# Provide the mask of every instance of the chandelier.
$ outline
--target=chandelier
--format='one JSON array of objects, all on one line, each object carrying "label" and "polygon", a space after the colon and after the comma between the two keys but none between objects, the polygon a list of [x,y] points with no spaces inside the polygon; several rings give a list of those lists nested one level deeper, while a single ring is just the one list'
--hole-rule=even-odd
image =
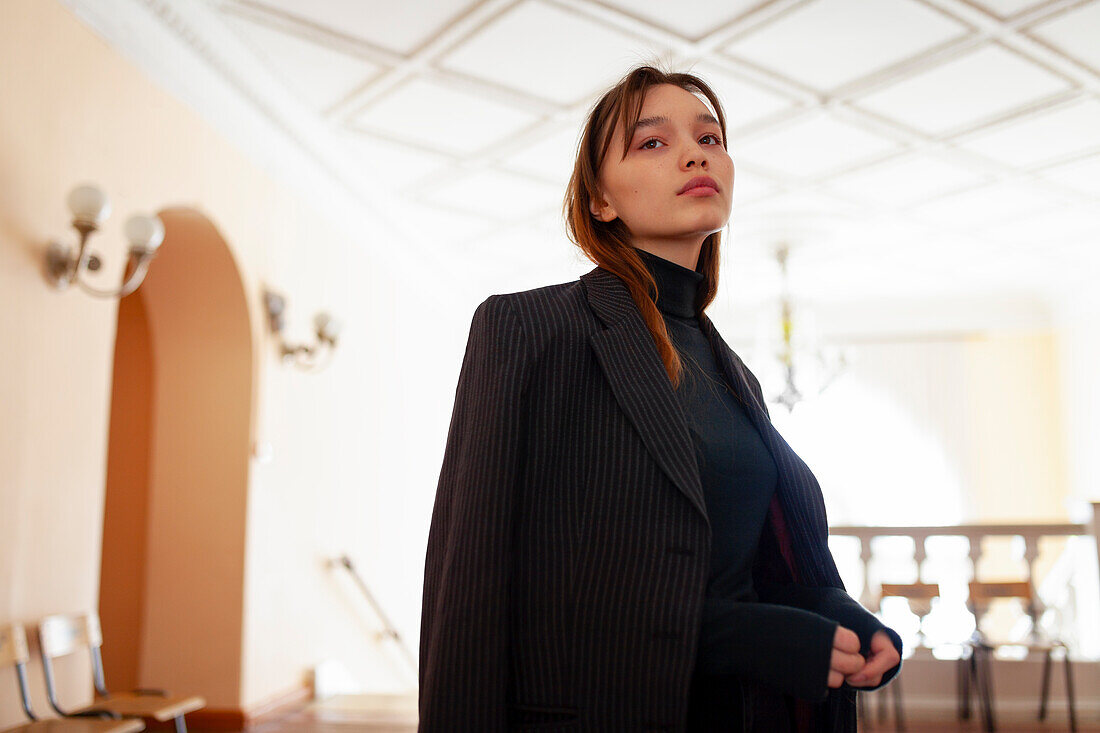
[{"label": "chandelier", "polygon": [[847,360],[842,350],[825,348],[815,337],[796,337],[792,301],[789,287],[787,266],[789,246],[782,242],[775,250],[781,273],[780,322],[782,342],[775,356],[776,362],[773,371],[778,371],[777,377],[783,380],[783,390],[765,398],[770,402],[783,405],[790,414],[798,403],[823,393],[847,367]]}]

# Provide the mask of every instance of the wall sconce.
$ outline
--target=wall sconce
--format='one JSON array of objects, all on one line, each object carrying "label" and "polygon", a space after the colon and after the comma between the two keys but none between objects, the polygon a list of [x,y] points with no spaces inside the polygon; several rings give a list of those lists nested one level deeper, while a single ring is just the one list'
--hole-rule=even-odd
[{"label": "wall sconce", "polygon": [[[286,299],[278,293],[264,289],[264,301],[270,328],[273,334],[279,338],[280,355],[284,363],[293,361],[298,367],[308,371],[318,371],[331,360],[331,355],[335,349],[340,329],[340,323],[325,312],[320,312],[314,318],[314,328],[316,343],[312,344],[289,345],[282,336],[285,325],[284,316],[286,305]],[[321,356],[330,357],[322,363]]]},{"label": "wall sconce", "polygon": [[75,281],[90,294],[101,297],[124,297],[138,288],[144,280],[148,267],[164,238],[164,226],[156,216],[134,215],[126,223],[124,229],[126,237],[130,241],[129,260],[133,267],[130,276],[118,290],[111,291],[101,290],[87,284],[80,277],[82,271],[96,272],[103,266],[100,257],[87,249],[87,241],[91,233],[95,232],[110,213],[111,206],[104,192],[93,184],[76,186],[68,195],[67,204],[73,215],[72,225],[80,234],[80,243],[76,251],[58,241],[51,242],[46,257],[46,274],[48,281],[59,290],[64,290]]}]

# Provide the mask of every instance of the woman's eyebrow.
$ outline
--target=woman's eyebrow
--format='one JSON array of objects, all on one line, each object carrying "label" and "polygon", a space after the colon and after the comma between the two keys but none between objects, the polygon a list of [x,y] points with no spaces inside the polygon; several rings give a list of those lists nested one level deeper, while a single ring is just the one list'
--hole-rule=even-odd
[{"label": "woman's eyebrow", "polygon": [[[666,116],[654,116],[640,119],[639,119],[635,129],[638,130],[645,127],[651,127],[670,123],[670,119]],[[718,120],[711,114],[704,112],[697,115],[696,122],[704,122],[718,124]]]}]

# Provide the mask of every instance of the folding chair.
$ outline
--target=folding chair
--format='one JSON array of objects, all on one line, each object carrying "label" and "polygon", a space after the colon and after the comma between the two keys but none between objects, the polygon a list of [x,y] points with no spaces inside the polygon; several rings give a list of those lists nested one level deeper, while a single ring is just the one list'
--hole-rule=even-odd
[{"label": "folding chair", "polygon": [[31,722],[3,729],[2,733],[137,733],[145,728],[143,721],[135,718],[122,719],[105,711],[88,711],[87,717],[79,717],[39,720],[31,707],[26,671],[29,655],[24,627],[19,623],[0,627],[0,669],[15,666],[23,711]]},{"label": "folding chair", "polygon": [[205,707],[205,700],[198,696],[169,696],[165,691],[141,689],[127,693],[112,695],[106,689],[100,650],[102,638],[98,616],[95,612],[77,616],[53,615],[42,619],[39,624],[40,648],[47,686],[47,695],[50,705],[62,716],[78,714],[86,708],[69,713],[64,712],[58,702],[54,685],[52,659],[76,652],[82,648],[88,648],[92,662],[93,681],[98,698],[90,708],[106,710],[122,715],[161,721],[174,720],[177,733],[186,733],[185,714]]},{"label": "folding chair", "polygon": [[[963,692],[959,715],[960,719],[968,719],[970,714],[969,682],[972,678],[977,686],[981,705],[983,730],[991,732],[996,730],[993,708],[992,659],[995,649],[1005,646],[1023,646],[1029,651],[1040,651],[1044,655],[1038,720],[1045,720],[1046,715],[1053,650],[1061,649],[1063,655],[1070,731],[1077,732],[1071,661],[1067,645],[1060,639],[1048,637],[1041,632],[1038,623],[1038,601],[1029,581],[1002,582],[986,582],[970,581],[967,607],[975,617],[975,632],[966,643],[969,655],[964,681],[960,686]],[[999,598],[1020,599],[1031,622],[1031,628],[1025,641],[993,641],[981,631],[981,621],[994,600]]]},{"label": "folding chair", "polygon": [[[932,600],[941,596],[938,584],[919,583],[901,584],[882,583],[880,587],[879,604],[884,597],[900,597],[906,599],[909,609],[920,618],[922,624],[925,617],[930,613]],[[897,676],[889,685],[892,690],[895,724],[895,730],[900,731],[906,731],[904,719],[902,700],[901,677]],[[923,630],[918,630],[918,641],[916,646],[928,647]],[[881,708],[880,723],[884,720],[885,709]],[[862,700],[860,695],[860,704]]]}]

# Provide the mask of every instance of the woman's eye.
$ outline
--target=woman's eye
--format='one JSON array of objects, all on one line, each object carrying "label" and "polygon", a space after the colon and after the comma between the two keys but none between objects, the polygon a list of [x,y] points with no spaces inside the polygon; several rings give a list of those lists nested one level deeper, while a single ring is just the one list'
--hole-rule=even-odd
[{"label": "woman's eye", "polygon": [[[664,143],[654,137],[642,143],[638,148],[650,150],[656,149],[656,145],[650,147],[650,143],[665,145]],[[721,137],[711,133],[703,136],[700,140],[704,140],[711,137],[714,141],[710,144],[721,145]]]}]

